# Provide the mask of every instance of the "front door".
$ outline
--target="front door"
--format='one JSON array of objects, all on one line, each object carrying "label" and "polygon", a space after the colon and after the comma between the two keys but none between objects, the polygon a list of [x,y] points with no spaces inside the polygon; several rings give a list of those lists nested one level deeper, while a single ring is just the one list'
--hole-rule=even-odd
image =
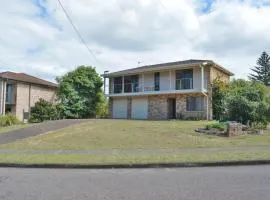
[{"label": "front door", "polygon": [[168,118],[171,119],[176,119],[176,100],[175,98],[171,98],[169,99],[168,100]]}]

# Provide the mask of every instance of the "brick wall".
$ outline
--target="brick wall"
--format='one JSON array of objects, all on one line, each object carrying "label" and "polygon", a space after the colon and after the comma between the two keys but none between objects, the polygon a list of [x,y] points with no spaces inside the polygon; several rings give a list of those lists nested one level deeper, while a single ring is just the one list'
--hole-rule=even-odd
[{"label": "brick wall", "polygon": [[36,86],[32,85],[31,88],[31,99],[30,97],[31,104],[30,102],[31,107],[34,106],[37,101],[41,98],[52,103],[55,103],[56,99],[56,95],[55,90],[49,89],[51,88],[46,88],[38,86]]},{"label": "brick wall", "polygon": [[168,95],[153,95],[148,97],[148,118],[151,119],[167,119],[168,117],[168,103],[167,101]]},{"label": "brick wall", "polygon": [[213,67],[211,67],[210,70],[210,78],[211,82],[217,78],[218,78],[222,81],[227,82],[229,82],[230,78],[231,77],[220,70],[217,69]]},{"label": "brick wall", "polygon": [[55,103],[56,99],[56,93],[55,89],[52,89],[44,87],[32,85],[31,86],[27,84],[21,83],[17,83],[16,96],[16,112],[15,112],[18,119],[23,120],[23,111],[28,112],[29,112],[29,94],[30,96],[30,106],[33,107],[37,101],[41,98],[45,100],[50,102]]},{"label": "brick wall", "polygon": [[[148,115],[149,119],[168,119],[168,99],[171,98],[176,98],[176,115],[180,113],[182,114],[184,118],[192,117],[207,118],[207,107],[208,109],[208,114],[211,115],[211,108],[208,100],[208,107],[207,104],[206,97],[199,93],[195,94],[180,94],[160,95],[152,95],[148,97]],[[204,97],[204,110],[202,111],[187,111],[186,108],[187,107],[186,100],[188,96],[200,96]]]},{"label": "brick wall", "polygon": [[29,112],[29,92],[30,86],[26,84],[19,83],[17,84],[17,88],[16,95],[17,93],[16,104],[16,115],[19,120],[23,120],[23,111],[28,112]]}]

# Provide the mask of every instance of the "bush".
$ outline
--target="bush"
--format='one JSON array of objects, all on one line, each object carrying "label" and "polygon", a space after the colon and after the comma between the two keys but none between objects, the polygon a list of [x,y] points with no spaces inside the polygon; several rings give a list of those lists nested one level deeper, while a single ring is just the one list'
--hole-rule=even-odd
[{"label": "bush", "polygon": [[229,83],[229,90],[227,90],[224,100],[225,102],[225,112],[226,118],[230,121],[235,121],[239,122],[246,125],[249,121],[251,125],[253,124],[262,123],[266,125],[270,119],[270,93],[269,89],[265,86],[257,82],[253,82],[239,79],[240,80],[235,80]]},{"label": "bush", "polygon": [[225,123],[213,122],[215,123],[207,124],[205,128],[209,130],[210,129],[214,128],[215,129],[219,129],[217,130],[224,131],[226,128],[226,124]]},{"label": "bush", "polygon": [[108,102],[106,98],[103,94],[104,93],[99,93],[99,95],[98,95],[100,100],[101,101],[97,103],[96,108],[96,117],[99,118],[107,118],[108,116]]},{"label": "bush", "polygon": [[2,116],[0,116],[0,125],[1,127],[10,126],[18,124],[20,124],[19,118],[18,120],[17,117],[14,115],[10,113],[7,114]]},{"label": "bush", "polygon": [[43,99],[39,99],[39,101],[35,103],[35,106],[31,108],[31,115],[29,121],[29,122],[33,123],[37,123],[42,122],[46,120],[54,120],[58,118],[56,106],[49,102]]}]

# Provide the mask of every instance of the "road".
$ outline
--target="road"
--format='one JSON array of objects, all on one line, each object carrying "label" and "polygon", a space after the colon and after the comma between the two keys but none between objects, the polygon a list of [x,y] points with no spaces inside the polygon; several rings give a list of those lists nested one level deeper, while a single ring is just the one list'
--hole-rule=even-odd
[{"label": "road", "polygon": [[263,166],[220,167],[202,168],[185,168],[163,169],[126,169],[104,170],[68,169],[28,169],[0,168],[0,200],[72,200],[84,200],[88,199],[95,200],[120,200],[124,199],[133,200],[177,200],[181,199],[186,200],[244,200],[266,200],[270,199],[270,166]]}]

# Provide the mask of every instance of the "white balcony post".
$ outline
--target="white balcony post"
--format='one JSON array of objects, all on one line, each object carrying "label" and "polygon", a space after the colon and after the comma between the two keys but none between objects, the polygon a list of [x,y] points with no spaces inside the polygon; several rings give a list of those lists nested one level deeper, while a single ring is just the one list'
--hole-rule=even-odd
[{"label": "white balcony post", "polygon": [[204,91],[204,66],[203,65],[199,66],[201,67],[201,90]]},{"label": "white balcony post", "polygon": [[144,72],[142,75],[142,92],[144,92]]},{"label": "white balcony post", "polygon": [[172,71],[170,69],[169,74],[169,80],[170,82],[169,89],[172,90]]},{"label": "white balcony post", "polygon": [[122,76],[122,93],[124,93],[124,76]]}]

